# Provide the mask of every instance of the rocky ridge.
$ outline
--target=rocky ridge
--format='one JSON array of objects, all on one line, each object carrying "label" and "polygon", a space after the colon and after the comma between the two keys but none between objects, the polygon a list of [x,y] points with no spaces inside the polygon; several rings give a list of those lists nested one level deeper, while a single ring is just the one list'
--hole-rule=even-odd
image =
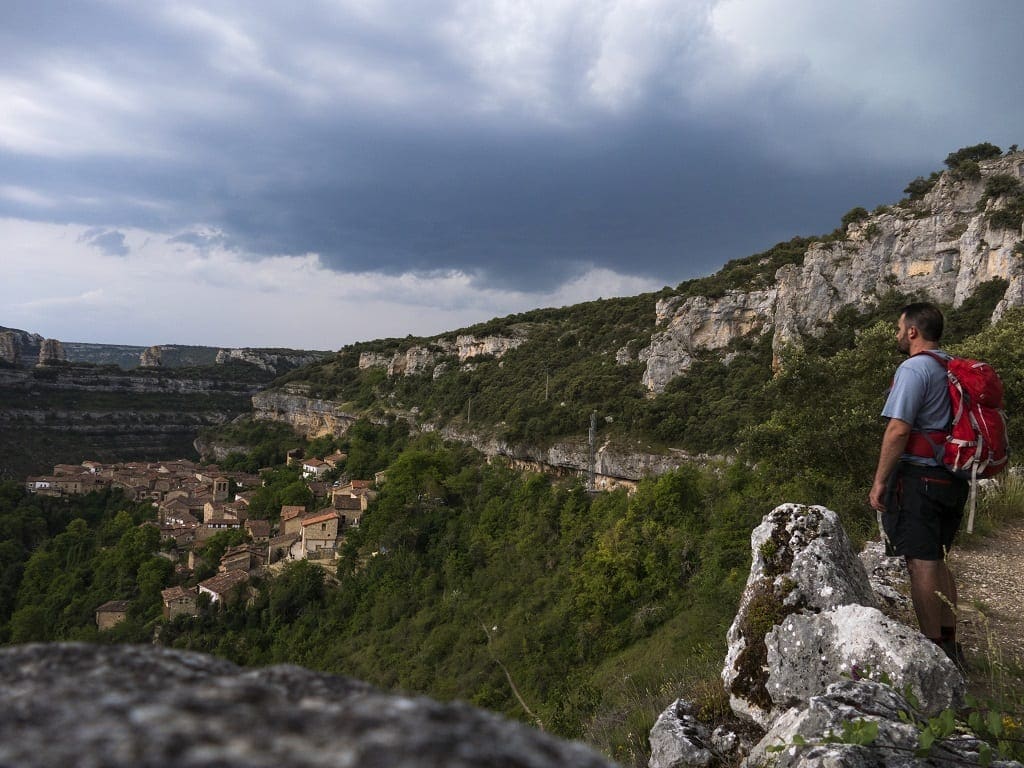
[{"label": "rocky ridge", "polygon": [[217,353],[214,363],[220,365],[235,361],[250,364],[275,375],[281,374],[289,370],[311,364],[324,357],[324,353],[304,352],[280,352],[250,348],[220,349]]},{"label": "rocky ridge", "polygon": [[[802,255],[802,263],[782,266],[763,284],[710,296],[679,294],[654,298],[655,326],[648,345],[636,340],[605,353],[619,365],[643,364],[641,384],[652,397],[662,392],[671,380],[684,374],[700,351],[716,351],[729,361],[729,349],[737,340],[770,336],[776,357],[783,347],[821,333],[844,307],[865,308],[889,290],[926,296],[958,307],[983,283],[999,277],[1007,286],[993,316],[997,318],[1009,307],[1024,304],[1024,232],[993,225],[990,216],[1007,201],[986,195],[987,180],[998,175],[1024,178],[1024,153],[1019,152],[980,163],[980,176],[972,179],[945,172],[923,197],[880,209],[848,225],[844,238],[812,243]],[[388,408],[390,417],[404,418],[421,431],[441,431],[446,437],[471,443],[489,456],[505,456],[515,463],[560,474],[595,474],[601,485],[632,484],[646,474],[656,475],[692,460],[682,452],[612,442],[597,447],[593,465],[585,437],[561,439],[546,447],[512,443],[495,438],[496,426],[433,422],[420,418],[417,409]],[[480,354],[500,357],[529,340],[530,326],[520,325],[509,336],[446,336],[397,351],[361,353],[358,367],[384,369],[388,376],[447,376],[455,365],[467,369]],[[253,400],[255,418],[284,420],[305,435],[341,434],[359,414],[339,403],[309,395],[312,390],[293,383],[281,390],[262,393]]]},{"label": "rocky ridge", "polygon": [[771,333],[775,352],[787,344],[799,343],[803,335],[817,335],[843,306],[867,304],[891,288],[907,294],[921,293],[938,302],[959,306],[980,283],[1000,277],[1009,283],[993,319],[1012,306],[1024,305],[1024,258],[1014,250],[1024,237],[1022,230],[991,226],[989,216],[1003,204],[999,199],[987,200],[979,211],[987,179],[1000,174],[1024,179],[1024,153],[1016,153],[980,163],[981,175],[975,179],[962,179],[950,172],[944,172],[930,191],[912,205],[886,208],[848,226],[845,240],[810,245],[802,264],[781,266],[771,285],[763,289],[726,291],[720,298],[675,295],[657,301],[657,330],[648,346],[639,351],[638,358],[646,366],[642,382],[651,393],[661,393],[670,380],[688,370],[698,350],[723,350],[734,340],[752,334]]}]

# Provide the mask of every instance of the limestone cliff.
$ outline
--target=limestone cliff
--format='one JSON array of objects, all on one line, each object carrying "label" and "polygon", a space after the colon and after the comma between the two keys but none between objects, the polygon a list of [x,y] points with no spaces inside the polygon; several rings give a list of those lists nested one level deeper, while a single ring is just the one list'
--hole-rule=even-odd
[{"label": "limestone cliff", "polygon": [[144,350],[140,356],[139,361],[139,367],[144,368],[153,368],[162,366],[162,356],[160,346],[151,346]]},{"label": "limestone cliff", "polygon": [[0,327],[0,361],[12,365],[32,364],[38,357],[40,347],[44,340],[40,335],[28,333],[22,330]]},{"label": "limestone cliff", "polygon": [[[448,425],[440,427],[428,421],[419,421],[414,413],[404,413],[399,416],[407,421],[413,429],[422,432],[438,432],[446,439],[469,444],[489,457],[503,457],[519,468],[568,476],[573,475],[586,478],[593,469],[595,485],[599,488],[630,487],[646,476],[655,476],[695,462],[708,461],[712,457],[692,455],[677,449],[657,453],[642,445],[606,440],[595,446],[593,466],[590,460],[589,444],[585,438],[568,438],[543,446],[509,442],[484,431],[475,431],[465,427]],[[252,397],[254,419],[284,422],[301,434],[311,438],[326,434],[343,435],[355,421],[365,416],[332,401],[308,396],[303,385],[287,385],[283,391],[261,391]],[[215,456],[214,451],[208,447],[207,452]]]},{"label": "limestone cliff", "polygon": [[230,349],[220,349],[217,353],[214,363],[221,365],[234,361],[250,364],[270,373],[277,375],[299,367],[311,364],[322,358],[325,353],[301,352],[292,351],[282,352],[249,348],[232,348]]},{"label": "limestone cliff", "polygon": [[461,363],[484,355],[500,358],[509,351],[517,348],[526,341],[525,335],[509,336],[492,336],[478,337],[471,335],[457,335],[454,342],[449,338],[441,337],[431,341],[429,345],[415,345],[405,350],[392,353],[372,352],[364,352],[360,354],[358,365],[361,370],[372,368],[386,368],[388,376],[409,376],[424,373],[434,373],[438,357],[455,356]]},{"label": "limestone cliff", "polygon": [[314,437],[326,434],[342,435],[360,417],[358,414],[346,411],[337,403],[328,400],[308,397],[305,388],[301,385],[288,385],[281,391],[266,391],[255,394],[252,399],[253,417],[258,420],[280,421],[289,425],[299,433],[309,437]]},{"label": "limestone cliff", "polygon": [[40,366],[62,363],[67,361],[67,357],[61,342],[55,339],[45,339],[40,346],[37,365]]},{"label": "limestone cliff", "polygon": [[728,291],[719,298],[676,295],[657,301],[658,329],[638,357],[647,366],[642,380],[650,393],[662,393],[667,382],[689,369],[695,350],[723,350],[734,339],[752,333],[772,333],[775,352],[785,345],[799,341],[803,335],[817,335],[843,306],[872,304],[878,295],[892,289],[908,294],[921,293],[936,301],[959,306],[981,282],[1000,277],[1009,284],[994,320],[1009,306],[1024,305],[1024,259],[1015,249],[1024,237],[1019,224],[1014,230],[992,224],[991,214],[1006,204],[999,198],[985,199],[985,181],[999,174],[1024,179],[1024,152],[980,163],[980,178],[961,179],[951,172],[944,173],[922,199],[883,209],[849,226],[842,240],[812,244],[800,265],[789,264],[777,270],[773,284],[764,289]]}]

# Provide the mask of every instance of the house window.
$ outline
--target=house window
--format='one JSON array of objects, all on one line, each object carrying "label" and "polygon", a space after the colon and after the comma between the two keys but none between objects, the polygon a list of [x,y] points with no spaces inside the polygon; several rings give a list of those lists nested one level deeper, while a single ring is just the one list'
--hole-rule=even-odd
[{"label": "house window", "polygon": [[326,530],[326,523],[322,523],[321,526],[321,530],[324,531]]}]

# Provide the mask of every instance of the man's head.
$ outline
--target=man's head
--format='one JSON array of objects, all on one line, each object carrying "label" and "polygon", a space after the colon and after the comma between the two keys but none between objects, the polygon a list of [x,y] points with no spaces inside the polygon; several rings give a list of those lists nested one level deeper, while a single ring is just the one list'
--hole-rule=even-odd
[{"label": "man's head", "polygon": [[901,311],[898,324],[897,345],[901,352],[910,353],[913,346],[935,346],[941,338],[944,326],[944,319],[940,310],[934,304],[923,302],[908,304]]}]

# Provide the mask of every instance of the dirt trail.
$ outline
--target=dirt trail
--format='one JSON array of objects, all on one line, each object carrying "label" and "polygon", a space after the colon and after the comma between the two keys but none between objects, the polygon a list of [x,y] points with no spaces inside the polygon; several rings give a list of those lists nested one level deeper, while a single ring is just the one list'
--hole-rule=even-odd
[{"label": "dirt trail", "polygon": [[950,554],[950,563],[959,589],[959,633],[969,659],[983,656],[1000,661],[1019,676],[1024,667],[1024,518],[1005,523],[997,533],[984,537],[961,533],[962,545]]}]

